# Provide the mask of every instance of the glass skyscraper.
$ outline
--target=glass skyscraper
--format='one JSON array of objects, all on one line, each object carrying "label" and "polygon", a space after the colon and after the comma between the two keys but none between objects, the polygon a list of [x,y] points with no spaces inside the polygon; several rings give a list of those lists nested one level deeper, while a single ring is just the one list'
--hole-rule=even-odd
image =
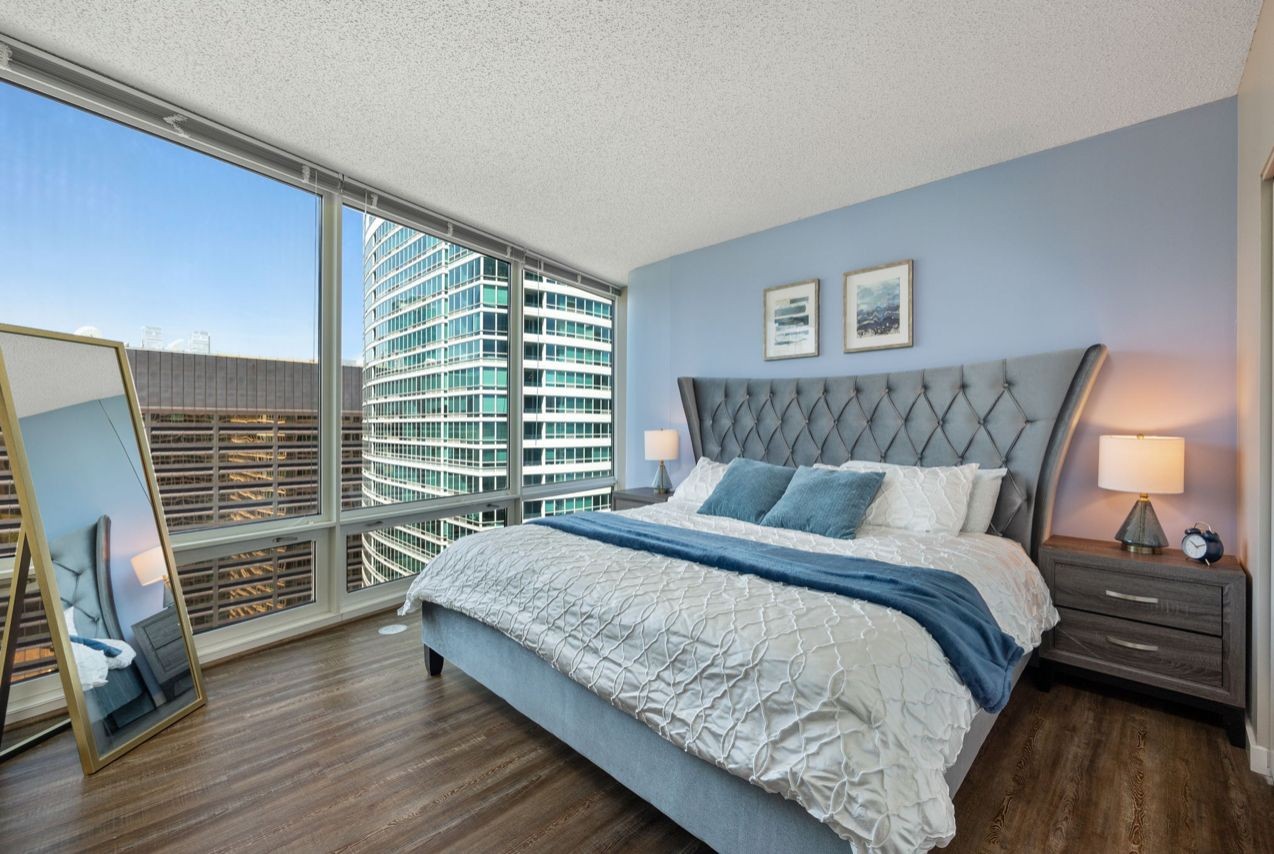
[{"label": "glass skyscraper", "polygon": [[[509,328],[510,264],[377,216],[363,217],[364,321],[362,505],[373,506],[506,489],[509,475]],[[537,485],[607,476],[612,473],[612,302],[571,286],[528,272],[524,286],[524,484]],[[362,534],[362,584],[369,585],[416,573],[444,546],[469,533],[506,523],[502,512],[485,512]],[[608,490],[589,490],[525,503],[527,517],[609,506]]]}]

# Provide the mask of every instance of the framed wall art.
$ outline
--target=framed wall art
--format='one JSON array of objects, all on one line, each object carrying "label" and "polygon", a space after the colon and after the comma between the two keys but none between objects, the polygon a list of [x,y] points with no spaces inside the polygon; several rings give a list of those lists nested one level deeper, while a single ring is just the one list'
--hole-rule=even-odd
[{"label": "framed wall art", "polygon": [[819,279],[812,279],[768,288],[764,291],[764,360],[774,360],[817,356],[819,351]]},{"label": "framed wall art", "polygon": [[855,271],[844,274],[844,352],[852,352],[911,347],[913,343],[913,261],[906,260]]}]

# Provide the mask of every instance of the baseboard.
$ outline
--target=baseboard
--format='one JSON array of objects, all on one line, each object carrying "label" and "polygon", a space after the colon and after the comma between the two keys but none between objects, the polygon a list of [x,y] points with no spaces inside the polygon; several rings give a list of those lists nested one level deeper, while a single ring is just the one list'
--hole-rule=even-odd
[{"label": "baseboard", "polygon": [[54,716],[64,711],[66,707],[65,699],[59,676],[55,673],[16,683],[11,686],[9,704],[4,728]]},{"label": "baseboard", "polygon": [[1249,760],[1249,766],[1252,771],[1263,776],[1274,785],[1274,767],[1271,763],[1271,750],[1257,743],[1255,739],[1255,733],[1250,721],[1247,725],[1247,733]]}]

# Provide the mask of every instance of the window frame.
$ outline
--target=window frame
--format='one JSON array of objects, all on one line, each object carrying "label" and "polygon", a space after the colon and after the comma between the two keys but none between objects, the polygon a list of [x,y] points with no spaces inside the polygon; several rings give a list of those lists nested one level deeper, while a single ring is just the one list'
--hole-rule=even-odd
[{"label": "window frame", "polygon": [[[345,537],[371,530],[501,508],[510,526],[522,523],[524,501],[617,485],[625,465],[627,289],[587,274],[520,245],[385,192],[8,37],[0,35],[0,81],[319,195],[317,356],[319,368],[319,513],[170,533],[172,549],[180,563],[311,540],[314,548],[314,601],[201,633],[194,638],[201,663],[209,664],[343,622],[382,612],[402,602],[411,579],[406,578],[347,592],[345,573]],[[362,287],[362,282],[342,282],[342,208],[348,205],[509,263],[509,422],[507,489],[376,507],[342,509],[341,312],[343,287]],[[531,486],[523,485],[524,337],[524,272],[528,270],[612,301],[611,423],[613,468],[610,476]],[[51,712],[64,705],[56,674],[28,679],[12,686],[9,717],[15,721]],[[13,568],[0,564],[0,584],[7,585]]]}]

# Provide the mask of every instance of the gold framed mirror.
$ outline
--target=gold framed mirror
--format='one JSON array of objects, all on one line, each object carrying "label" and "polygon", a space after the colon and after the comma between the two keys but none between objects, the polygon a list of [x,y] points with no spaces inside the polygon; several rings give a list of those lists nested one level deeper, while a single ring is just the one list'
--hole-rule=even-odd
[{"label": "gold framed mirror", "polygon": [[[203,684],[126,352],[122,343],[0,324],[0,428],[5,438],[22,520],[22,533],[39,586],[69,714],[85,772],[91,774],[205,703]],[[5,624],[4,649],[8,660],[16,626]]]}]

